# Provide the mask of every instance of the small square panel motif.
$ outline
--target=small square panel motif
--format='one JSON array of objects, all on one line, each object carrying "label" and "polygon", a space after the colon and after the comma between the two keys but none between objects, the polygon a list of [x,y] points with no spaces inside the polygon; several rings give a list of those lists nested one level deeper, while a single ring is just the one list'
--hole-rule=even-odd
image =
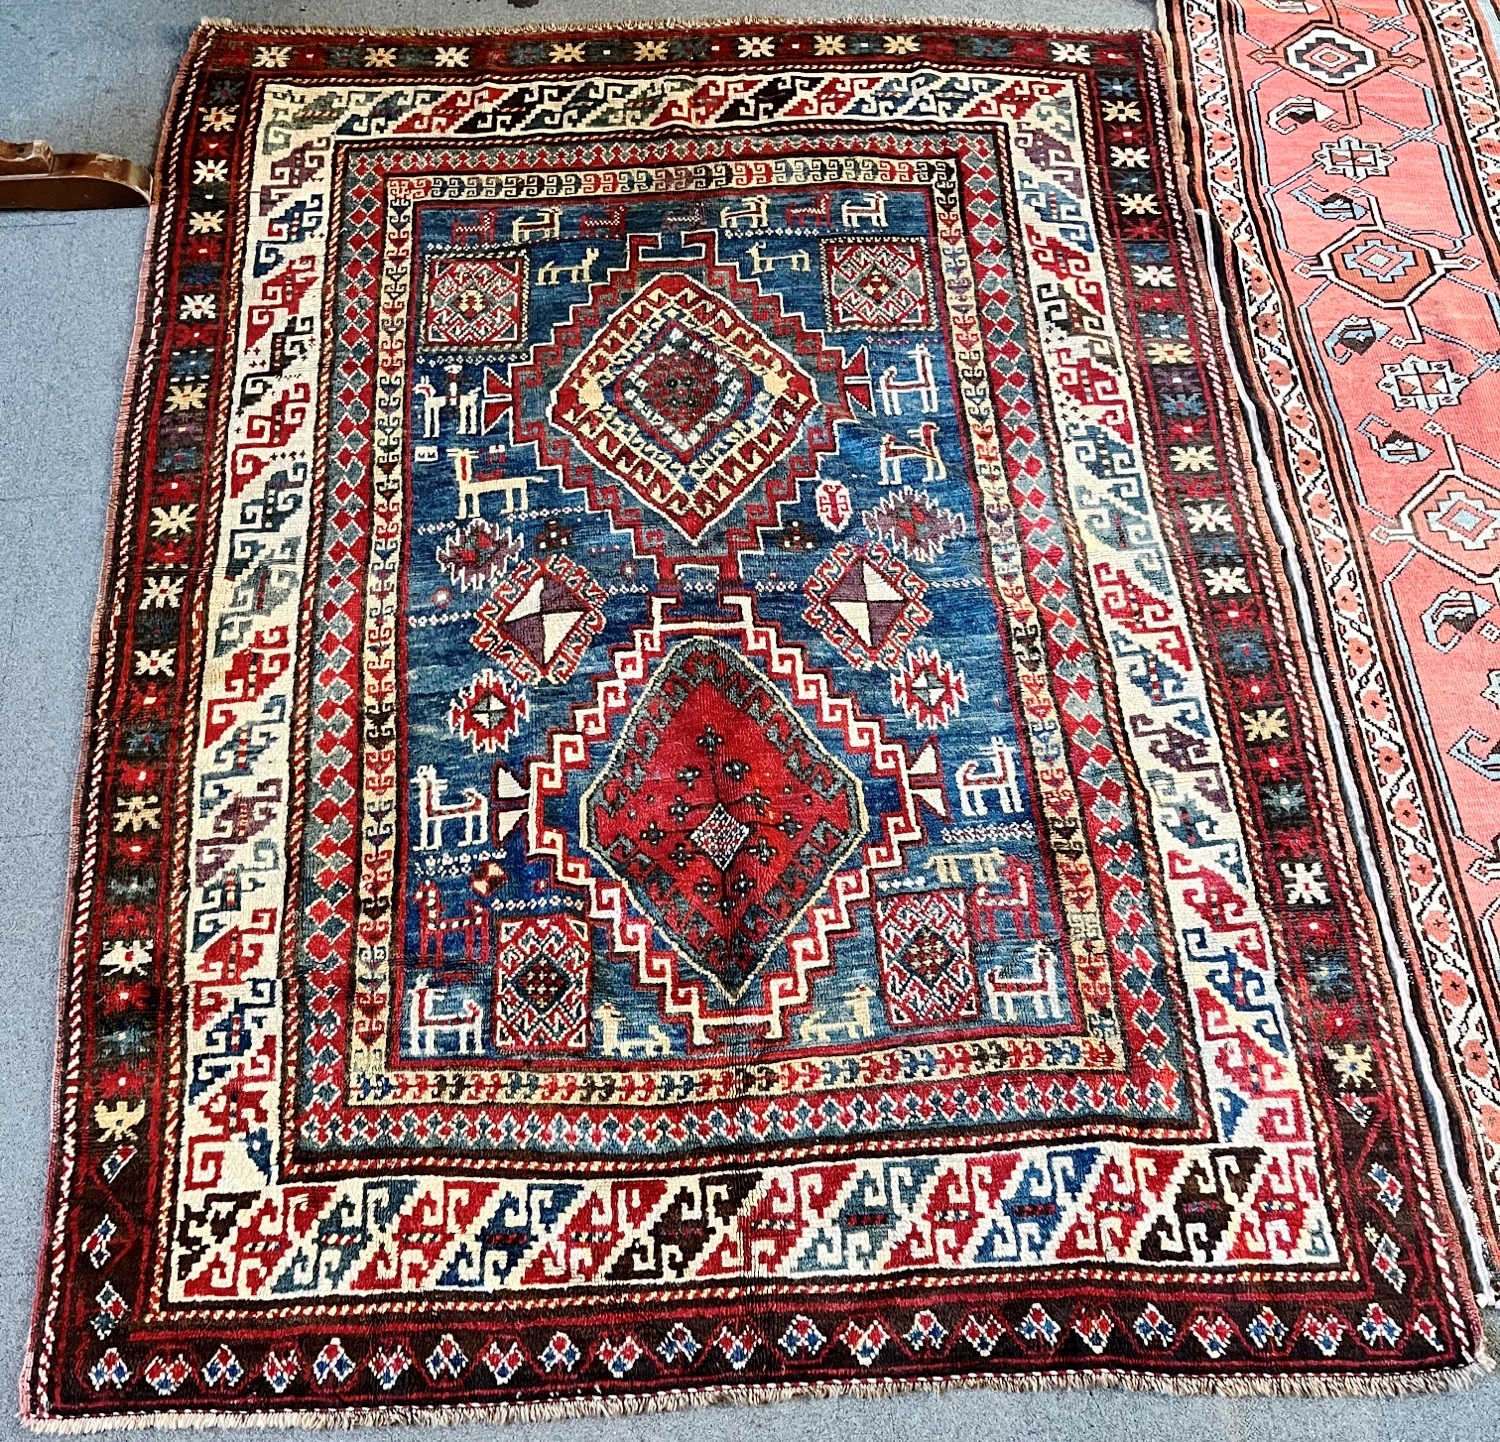
[{"label": "small square panel motif", "polygon": [[979,1013],[978,982],[973,962],[965,892],[958,890],[938,890],[875,900],[876,946],[887,1012],[894,1026],[915,1027],[974,1017]]},{"label": "small square panel motif", "polygon": [[529,259],[524,251],[440,253],[428,257],[420,329],[420,344],[424,349],[444,351],[513,351],[525,341]]},{"label": "small square panel motif", "polygon": [[495,1042],[499,1048],[549,1052],[584,1050],[589,1043],[588,1002],[590,955],[586,923],[560,914],[497,921],[495,931]]},{"label": "small square panel motif", "polygon": [[833,330],[925,330],[933,325],[931,294],[923,248],[917,240],[831,240],[824,242],[823,253],[828,327]]}]

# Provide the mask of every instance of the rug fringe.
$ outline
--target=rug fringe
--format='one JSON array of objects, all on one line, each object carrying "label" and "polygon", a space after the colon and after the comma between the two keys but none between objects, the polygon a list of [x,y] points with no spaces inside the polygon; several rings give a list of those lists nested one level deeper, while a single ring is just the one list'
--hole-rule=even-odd
[{"label": "rug fringe", "polygon": [[1254,1373],[1191,1377],[1106,1370],[1092,1372],[978,1373],[947,1377],[768,1384],[723,1385],[632,1396],[602,1395],[538,1402],[471,1405],[347,1408],[335,1411],[187,1412],[100,1415],[86,1418],[20,1418],[23,1427],[35,1433],[80,1434],[115,1430],[301,1427],[316,1430],[344,1430],[365,1426],[457,1425],[476,1422],[523,1423],[661,1414],[724,1404],[761,1405],[812,1398],[889,1398],[904,1395],[980,1390],[1032,1393],[1110,1388],[1129,1392],[1227,1397],[1393,1398],[1466,1390],[1495,1369],[1495,1361],[1482,1351],[1463,1367],[1439,1372],[1404,1372],[1376,1375],[1274,1375]]},{"label": "rug fringe", "polygon": [[[750,14],[715,18],[688,26],[694,33],[724,31],[734,32],[749,26],[770,26],[806,32],[810,28],[865,25],[917,30],[952,27],[988,33],[1025,32],[1044,33],[1067,39],[1154,33],[1156,20],[1151,0],[1147,0],[1145,17],[1139,26],[1066,28],[1035,21],[987,21],[961,16],[934,15],[915,20],[904,14],[848,14],[824,18],[798,19],[784,15]],[[682,34],[685,22],[669,17],[612,21],[588,20],[573,25],[547,24],[469,27],[459,26],[371,29],[350,26],[258,24],[226,17],[204,17],[198,22],[198,30],[232,30],[251,35],[356,35],[382,39],[396,37],[467,37],[570,35],[652,31]]]}]

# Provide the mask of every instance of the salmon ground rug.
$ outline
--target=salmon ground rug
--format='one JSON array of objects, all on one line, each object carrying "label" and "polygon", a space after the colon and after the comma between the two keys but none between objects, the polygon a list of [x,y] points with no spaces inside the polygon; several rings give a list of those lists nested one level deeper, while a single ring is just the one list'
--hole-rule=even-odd
[{"label": "salmon ground rug", "polygon": [[384,34],[243,30],[220,21],[198,31],[167,118],[98,630],[65,973],[51,1210],[22,1409],[34,1427],[551,1416],[926,1385],[1124,1385],[1174,1390],[1397,1393],[1453,1385],[1486,1366],[1464,1242],[1423,1100],[1427,1061],[1410,1037],[1400,964],[1303,612],[1241,423],[1190,207],[1179,191],[1163,52],[1154,37],[931,26]]},{"label": "salmon ground rug", "polygon": [[1443,1084],[1451,1149],[1481,1285],[1492,1299],[1500,1261],[1500,691],[1500,265],[1500,84],[1484,0],[1382,0],[1358,5],[1272,0],[1172,0],[1168,7],[1197,200],[1212,226],[1243,377],[1256,402],[1268,483],[1279,497],[1328,694],[1346,735],[1341,772],[1370,814],[1371,885]]}]

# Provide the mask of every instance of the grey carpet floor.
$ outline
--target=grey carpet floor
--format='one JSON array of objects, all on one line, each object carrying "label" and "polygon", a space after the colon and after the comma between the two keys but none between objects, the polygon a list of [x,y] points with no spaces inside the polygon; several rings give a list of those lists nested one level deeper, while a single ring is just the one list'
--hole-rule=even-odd
[{"label": "grey carpet floor", "polygon": [[[112,445],[146,222],[142,212],[68,216],[0,216],[0,795],[17,803],[0,810],[0,1219],[0,1387],[17,1377],[27,1327],[49,1147],[55,985],[72,790],[83,714],[89,630],[101,557]],[[628,1419],[516,1426],[504,1435],[522,1442],[686,1442],[697,1438],[953,1442],[1009,1438],[1035,1442],[1175,1442],[1179,1439],[1370,1442],[1471,1442],[1500,1437],[1500,1379],[1466,1392],[1396,1401],[1177,1398],[1099,1391],[1034,1395],[981,1392],[819,1401]],[[113,151],[150,163],[173,70],[204,0],[0,0],[0,136],[14,140],[44,137],[57,147]],[[794,18],[884,13],[911,22],[918,12],[888,0],[545,0],[522,12],[492,0],[246,0],[231,9],[236,19],[293,24],[464,26],[612,19],[724,19],[752,10]],[[1141,0],[937,0],[936,14],[1079,27],[1149,25],[1151,8]],[[495,1428],[453,1428],[464,1439],[494,1435]],[[0,1407],[0,1428],[15,1436],[20,1425]]]}]

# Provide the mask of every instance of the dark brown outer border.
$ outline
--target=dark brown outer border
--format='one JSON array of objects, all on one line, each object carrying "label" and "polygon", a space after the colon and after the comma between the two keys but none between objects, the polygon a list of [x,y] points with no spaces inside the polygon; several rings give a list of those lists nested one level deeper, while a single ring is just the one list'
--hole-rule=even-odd
[{"label": "dark brown outer border", "polygon": [[45,1344],[57,1321],[67,1212],[71,1202],[67,1184],[79,1162],[71,1122],[81,1104],[77,1083],[79,1015],[87,984],[83,949],[98,880],[95,867],[102,788],[102,750],[111,719],[107,701],[116,663],[114,621],[120,615],[123,581],[130,568],[128,524],[139,502],[152,393],[146,381],[161,345],[172,224],[180,199],[175,182],[187,127],[186,101],[211,47],[214,29],[205,23],[195,30],[171,84],[153,170],[157,180],[151,201],[122,400],[114,445],[98,594],[91,630],[88,693],[72,807],[69,866],[70,888],[61,936],[58,987],[58,1034],[55,1048],[51,1106],[53,1146],[49,1162],[34,1304],[18,1383],[22,1418],[30,1424],[35,1400],[44,1396],[49,1353]]}]

